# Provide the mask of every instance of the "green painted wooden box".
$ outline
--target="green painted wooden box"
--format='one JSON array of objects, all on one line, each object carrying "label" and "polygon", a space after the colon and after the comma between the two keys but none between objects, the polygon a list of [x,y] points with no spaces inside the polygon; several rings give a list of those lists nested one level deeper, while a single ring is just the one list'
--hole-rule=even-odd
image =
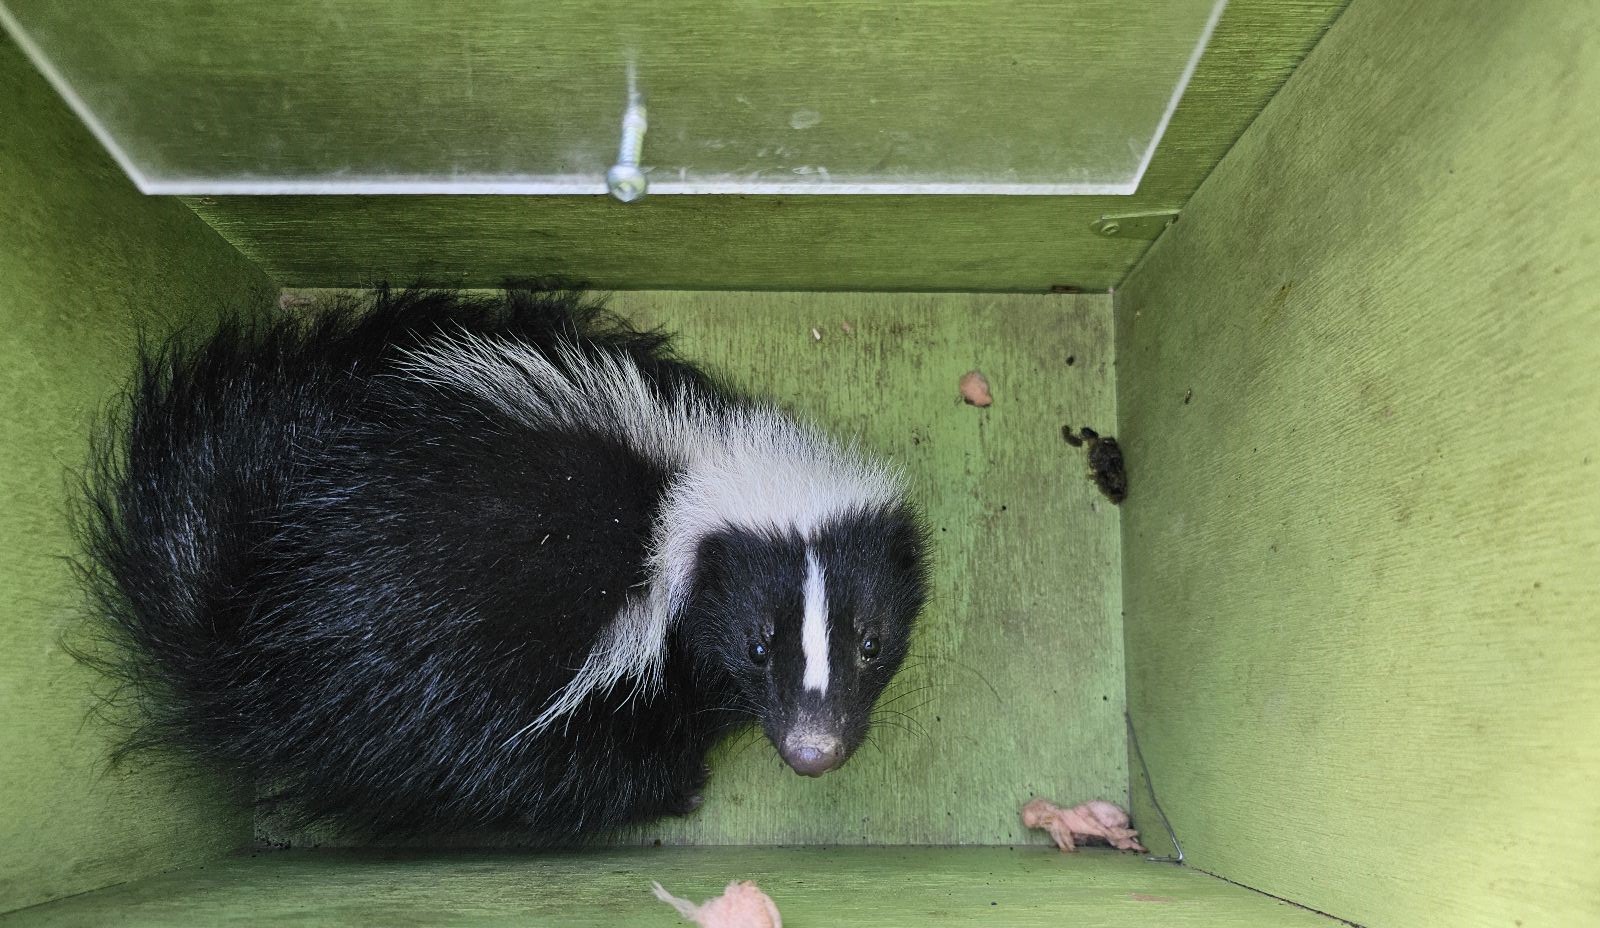
[{"label": "green painted wooden box", "polygon": [[[1571,0],[1235,0],[1225,11],[1134,192],[668,192],[625,205],[602,195],[145,195],[78,116],[91,111],[30,36],[29,19],[52,16],[145,68],[140,87],[178,95],[208,67],[259,90],[261,60],[312,67],[328,50],[311,28],[340,6],[302,1],[260,7],[253,32],[226,36],[228,4],[135,2],[91,12],[11,0],[1,5],[0,150],[0,925],[673,925],[648,883],[704,898],[734,879],[757,879],[793,925],[1424,926],[1583,928],[1600,920],[1600,5]],[[886,730],[842,771],[813,782],[786,774],[763,742],[725,745],[702,811],[573,855],[447,848],[336,848],[253,817],[245,795],[153,764],[108,767],[109,728],[89,714],[97,681],[60,649],[84,611],[66,563],[69,471],[82,460],[89,417],[124,378],[135,334],[305,289],[423,276],[475,286],[523,273],[565,273],[614,291],[621,311],[682,330],[687,352],[904,462],[937,529],[937,590],[906,678],[911,724]],[[1063,136],[1027,75],[1067,51],[1134,77],[1144,65],[1072,43],[1085,25],[1117,19],[1117,3],[1017,4],[1060,30],[1005,30],[1005,5],[760,3],[726,14],[786,28],[909,21],[927,33],[883,54],[937,59],[949,33],[991,20],[994,64],[1023,90],[920,84],[841,63],[840,81],[884,80],[934,110],[993,93],[994,125]],[[1018,809],[1030,796],[1127,801],[1156,854],[1172,853],[1151,788],[1183,846],[1183,866],[1106,852],[1061,855],[1019,826]],[[487,24],[510,3],[450,18],[424,3],[361,4],[375,43],[459,38],[502,65],[518,44]],[[710,0],[655,11],[654,29],[705,29],[749,70],[729,94],[781,97],[785,42],[719,23]],[[1059,430],[1069,423],[1116,433],[1126,451],[1132,492],[1120,508],[1101,498]],[[955,382],[968,369],[985,371],[996,399],[986,410],[961,404]],[[160,115],[160,98],[138,100],[175,151],[193,127]],[[183,16],[216,33],[202,48],[158,37]],[[478,100],[452,132],[493,111],[501,85],[483,79]],[[552,3],[552,20],[577,30],[586,7]],[[377,99],[391,87],[329,84],[328,93]],[[955,131],[951,159],[986,155],[984,147]],[[791,129],[810,130],[823,115],[795,109]],[[425,52],[398,68],[427,72]]]}]

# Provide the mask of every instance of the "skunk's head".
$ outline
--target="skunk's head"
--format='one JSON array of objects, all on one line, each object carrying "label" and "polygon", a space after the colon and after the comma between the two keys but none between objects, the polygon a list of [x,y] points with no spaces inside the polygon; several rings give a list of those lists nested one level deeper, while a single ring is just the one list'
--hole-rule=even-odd
[{"label": "skunk's head", "polygon": [[866,510],[826,519],[808,533],[726,528],[706,535],[699,548],[692,620],[697,660],[734,679],[739,709],[754,714],[786,763],[799,774],[815,777],[841,766],[866,738],[876,701],[905,659],[913,626],[926,596],[926,536],[916,513],[906,506]]}]

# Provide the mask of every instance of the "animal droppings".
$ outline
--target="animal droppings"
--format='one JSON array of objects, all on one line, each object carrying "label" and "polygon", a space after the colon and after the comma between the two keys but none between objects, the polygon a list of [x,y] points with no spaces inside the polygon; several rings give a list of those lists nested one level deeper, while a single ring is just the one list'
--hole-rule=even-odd
[{"label": "animal droppings", "polygon": [[683,918],[703,928],[781,928],[782,920],[775,903],[751,881],[729,882],[723,894],[698,905],[688,900],[673,896],[657,882],[652,884],[653,893],[659,899],[675,908]]},{"label": "animal droppings", "polygon": [[960,393],[964,402],[977,407],[989,407],[993,401],[988,380],[981,372],[974,370],[968,372],[962,376],[958,384]]},{"label": "animal droppings", "polygon": [[1064,809],[1043,798],[1035,798],[1022,808],[1022,821],[1028,828],[1046,830],[1062,852],[1074,852],[1077,847],[1099,842],[1118,849],[1142,852],[1146,850],[1138,841],[1138,832],[1131,828],[1128,814],[1117,805],[1106,801],[1094,800]]},{"label": "animal droppings", "polygon": [[1090,476],[1104,495],[1114,503],[1119,504],[1127,497],[1128,484],[1123,454],[1116,440],[1109,436],[1102,437],[1094,429],[1085,426],[1075,434],[1070,425],[1063,425],[1061,432],[1063,439],[1073,447],[1087,447]]}]

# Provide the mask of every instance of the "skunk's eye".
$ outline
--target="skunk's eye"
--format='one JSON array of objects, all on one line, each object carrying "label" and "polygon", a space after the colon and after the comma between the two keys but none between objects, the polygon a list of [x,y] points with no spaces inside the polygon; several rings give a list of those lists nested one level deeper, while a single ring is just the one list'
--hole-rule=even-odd
[{"label": "skunk's eye", "polygon": [[763,641],[757,640],[750,643],[748,652],[750,660],[757,665],[761,665],[765,664],[768,658],[768,647]]},{"label": "skunk's eye", "polygon": [[878,639],[872,636],[868,636],[863,639],[860,649],[863,658],[869,660],[874,658],[879,654],[880,646]]}]

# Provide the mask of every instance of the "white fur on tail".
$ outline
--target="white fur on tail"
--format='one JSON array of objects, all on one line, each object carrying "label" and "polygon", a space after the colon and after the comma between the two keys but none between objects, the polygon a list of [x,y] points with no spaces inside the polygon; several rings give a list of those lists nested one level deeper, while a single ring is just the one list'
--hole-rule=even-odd
[{"label": "white fur on tail", "polygon": [[[509,416],[533,428],[559,427],[607,432],[672,474],[652,536],[649,587],[622,607],[604,639],[565,689],[523,733],[543,730],[575,709],[588,695],[632,679],[635,692],[652,693],[660,686],[666,638],[690,591],[699,544],[711,533],[728,527],[809,537],[832,517],[895,506],[903,490],[897,475],[765,404],[719,409],[688,388],[671,402],[665,401],[627,356],[607,353],[586,355],[570,344],[556,350],[558,364],[527,345],[461,332],[406,352],[401,370],[423,382],[462,389],[495,405]],[[826,617],[820,569],[808,552],[807,629],[810,624],[811,567],[816,567],[817,602],[823,611],[820,677],[814,679],[808,650],[806,685],[826,689]]]}]

